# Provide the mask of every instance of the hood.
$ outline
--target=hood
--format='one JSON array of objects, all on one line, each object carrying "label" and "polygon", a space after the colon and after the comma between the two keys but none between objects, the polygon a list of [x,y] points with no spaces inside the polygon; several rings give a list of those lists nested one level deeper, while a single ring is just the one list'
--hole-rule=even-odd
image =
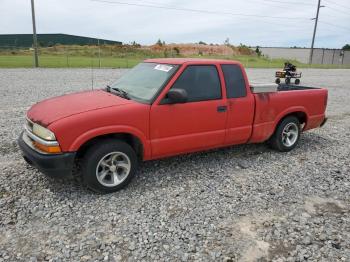
[{"label": "hood", "polygon": [[100,109],[113,106],[119,106],[133,102],[131,100],[127,100],[107,92],[100,90],[96,90],[94,91],[89,91],[70,94],[52,98],[42,101],[32,106],[27,113],[27,117],[34,122],[44,126],[47,126],[56,121],[63,118],[77,114],[93,110]]}]

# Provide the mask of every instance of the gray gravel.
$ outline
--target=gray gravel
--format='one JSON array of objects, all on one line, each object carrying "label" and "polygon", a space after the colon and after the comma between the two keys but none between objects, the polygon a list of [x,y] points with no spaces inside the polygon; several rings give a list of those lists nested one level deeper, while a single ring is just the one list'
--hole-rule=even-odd
[{"label": "gray gravel", "polygon": [[[91,88],[91,69],[0,69],[0,128],[0,212],[0,261],[147,261],[305,261],[350,261],[350,101],[350,70],[304,70],[303,84],[320,85],[329,88],[328,124],[323,128],[303,134],[300,144],[293,152],[279,153],[271,150],[264,145],[248,145],[148,162],[143,165],[140,173],[126,189],[110,195],[97,195],[87,190],[72,180],[60,181],[49,179],[26,164],[21,157],[15,141],[22,128],[25,112],[33,103],[44,98],[80,90]],[[121,70],[104,69],[94,71],[94,85],[103,87],[121,74]],[[249,69],[248,74],[253,81],[272,82],[274,69]]]}]

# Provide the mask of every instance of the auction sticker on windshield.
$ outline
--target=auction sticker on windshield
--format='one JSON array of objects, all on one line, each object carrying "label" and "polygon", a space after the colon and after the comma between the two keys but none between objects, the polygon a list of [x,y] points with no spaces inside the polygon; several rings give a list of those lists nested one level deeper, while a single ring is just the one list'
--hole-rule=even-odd
[{"label": "auction sticker on windshield", "polygon": [[166,72],[168,72],[174,67],[167,65],[161,64],[157,64],[159,65],[156,65],[154,69]]}]

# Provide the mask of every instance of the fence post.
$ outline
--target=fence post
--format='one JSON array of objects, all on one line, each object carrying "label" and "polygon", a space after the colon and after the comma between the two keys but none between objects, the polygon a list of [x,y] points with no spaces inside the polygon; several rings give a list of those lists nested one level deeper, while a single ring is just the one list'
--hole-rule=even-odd
[{"label": "fence post", "polygon": [[323,64],[324,60],[324,52],[325,52],[323,47],[322,52],[322,57],[321,64]]},{"label": "fence post", "polygon": [[66,66],[69,67],[68,53],[67,48],[68,47],[65,47],[66,59]]},{"label": "fence post", "polygon": [[101,68],[101,57],[100,50],[101,52],[100,47],[100,41],[98,38],[98,52],[99,64],[99,68]]}]

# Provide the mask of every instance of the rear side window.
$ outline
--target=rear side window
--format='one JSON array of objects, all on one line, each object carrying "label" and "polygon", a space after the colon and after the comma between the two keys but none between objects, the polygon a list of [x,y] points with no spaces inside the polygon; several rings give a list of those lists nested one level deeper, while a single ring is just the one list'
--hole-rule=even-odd
[{"label": "rear side window", "polygon": [[226,86],[227,98],[238,98],[247,96],[246,85],[242,72],[241,68],[237,65],[232,65],[226,64],[228,65],[221,65],[224,74],[225,82]]},{"label": "rear side window", "polygon": [[188,96],[188,102],[192,102],[210,100],[221,99],[221,87],[217,69],[215,66],[207,65],[191,65],[193,66],[188,66],[174,84],[172,88],[177,88],[186,89]]}]

